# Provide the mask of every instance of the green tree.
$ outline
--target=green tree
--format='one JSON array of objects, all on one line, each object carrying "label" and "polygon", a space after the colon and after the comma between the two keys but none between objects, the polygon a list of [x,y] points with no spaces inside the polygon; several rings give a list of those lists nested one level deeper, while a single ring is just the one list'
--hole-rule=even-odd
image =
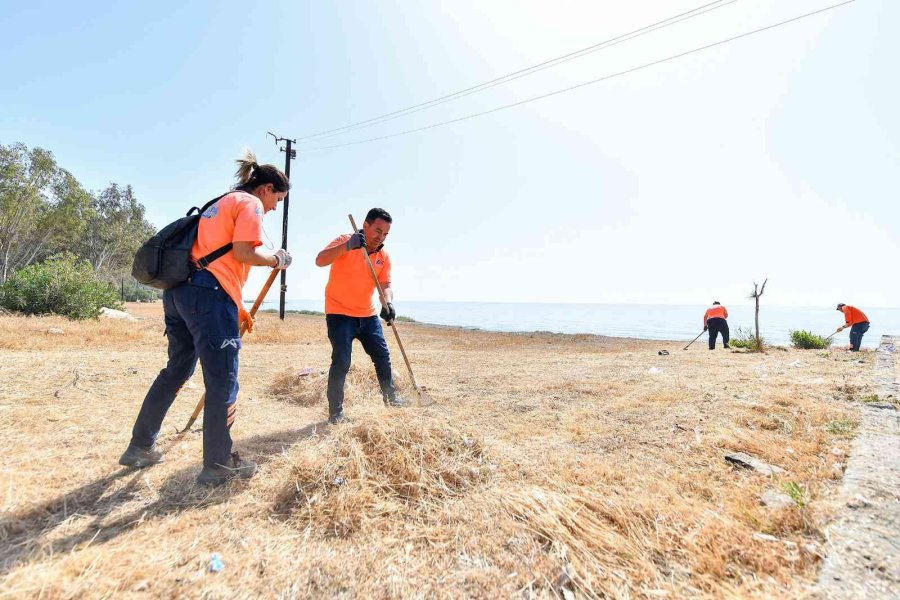
[{"label": "green tree", "polygon": [[0,145],[0,283],[4,283],[13,272],[73,246],[83,232],[85,213],[90,204],[90,196],[70,173],[58,166],[51,152],[40,148],[29,149],[20,142],[7,146]]},{"label": "green tree", "polygon": [[131,186],[120,187],[117,183],[112,183],[105,189],[92,195],[90,207],[86,212],[84,235],[80,239],[73,249],[78,256],[90,262],[94,270],[101,276],[116,279],[125,274],[129,274],[133,257],[138,248],[144,241],[155,233],[155,229],[145,218],[145,207],[136,200]]}]

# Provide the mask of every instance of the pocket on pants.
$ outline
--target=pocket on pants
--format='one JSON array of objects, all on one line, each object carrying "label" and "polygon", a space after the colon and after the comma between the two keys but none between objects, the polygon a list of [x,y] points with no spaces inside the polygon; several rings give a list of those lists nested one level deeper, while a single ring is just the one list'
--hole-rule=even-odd
[{"label": "pocket on pants", "polygon": [[215,397],[223,399],[226,405],[233,403],[236,399],[239,386],[238,377],[239,352],[242,345],[239,336],[208,336],[207,341],[209,350],[205,352],[205,360],[201,360],[204,371],[204,377],[210,376],[211,380],[207,379],[207,394],[211,395],[210,385],[214,386],[218,392]]}]

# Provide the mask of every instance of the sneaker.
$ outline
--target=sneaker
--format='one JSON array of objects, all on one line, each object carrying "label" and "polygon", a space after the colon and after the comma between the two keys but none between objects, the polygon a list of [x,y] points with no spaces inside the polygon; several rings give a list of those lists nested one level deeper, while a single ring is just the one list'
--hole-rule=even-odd
[{"label": "sneaker", "polygon": [[145,448],[130,443],[129,445],[119,460],[119,464],[125,466],[139,468],[147,467],[164,461],[162,453],[156,450],[155,444],[149,448]]},{"label": "sneaker", "polygon": [[730,346],[726,344],[722,347],[725,349],[730,349]]},{"label": "sneaker", "polygon": [[396,396],[392,398],[384,397],[383,400],[385,405],[389,407],[402,408],[408,406],[408,401],[401,397]]},{"label": "sneaker", "polygon": [[334,425],[342,424],[347,423],[351,420],[344,415],[343,411],[334,415],[330,415],[328,419],[329,424]]},{"label": "sneaker", "polygon": [[219,465],[212,467],[204,466],[197,479],[197,483],[201,485],[212,486],[217,486],[235,478],[244,479],[248,479],[255,474],[257,467],[256,463],[241,459],[236,451],[231,456],[228,466]]}]

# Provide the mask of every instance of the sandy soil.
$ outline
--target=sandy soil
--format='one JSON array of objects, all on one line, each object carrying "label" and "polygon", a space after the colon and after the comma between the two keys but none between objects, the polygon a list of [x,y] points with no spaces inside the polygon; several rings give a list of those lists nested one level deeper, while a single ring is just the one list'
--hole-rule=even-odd
[{"label": "sandy soil", "polygon": [[[381,405],[370,361],[356,345],[346,408],[354,423],[334,429],[325,423],[324,379],[331,352],[322,317],[261,315],[242,352],[238,416],[233,431],[237,451],[261,464],[256,478],[210,491],[193,485],[200,468],[201,432],[176,435],[202,392],[200,370],[173,405],[160,440],[167,462],[139,472],[117,467],[143,396],[166,358],[160,305],[128,305],[136,320],[75,323],[59,318],[0,317],[0,454],[0,597],[474,597],[570,595],[593,597],[797,597],[815,581],[822,547],[822,531],[858,419],[857,402],[868,395],[873,354],[772,349],[763,355],[708,349],[700,341],[684,352],[680,343],[547,334],[499,334],[401,323],[401,330],[419,382],[438,403],[433,407],[390,411]],[[735,467],[722,458],[730,451],[744,451],[786,470],[773,478]],[[763,507],[759,497],[769,489],[792,500],[784,508]],[[397,376],[409,391],[399,352],[389,337]],[[210,558],[216,552],[225,564],[221,572],[209,572]]]}]

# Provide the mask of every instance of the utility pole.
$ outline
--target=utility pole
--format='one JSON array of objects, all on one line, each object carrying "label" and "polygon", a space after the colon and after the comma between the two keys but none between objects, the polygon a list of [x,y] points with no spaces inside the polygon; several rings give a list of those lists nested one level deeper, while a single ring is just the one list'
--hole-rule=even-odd
[{"label": "utility pole", "polygon": [[[284,172],[288,179],[290,179],[290,162],[296,158],[296,150],[292,148],[292,144],[296,144],[296,139],[291,139],[277,136],[270,132],[266,132],[275,139],[275,143],[278,144],[285,141],[285,146],[279,146],[280,151],[285,152],[285,167]],[[283,203],[283,216],[282,249],[287,249],[288,220],[289,206],[289,192],[285,197]],[[282,270],[281,274],[280,287],[279,316],[282,321],[285,317],[286,279],[286,270]]]}]

